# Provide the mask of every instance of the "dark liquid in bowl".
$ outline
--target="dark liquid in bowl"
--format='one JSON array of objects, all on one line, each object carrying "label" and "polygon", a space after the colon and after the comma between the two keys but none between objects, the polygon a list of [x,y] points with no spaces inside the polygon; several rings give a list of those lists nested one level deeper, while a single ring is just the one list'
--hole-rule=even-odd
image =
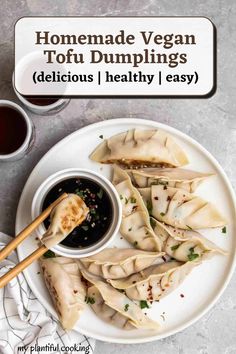
[{"label": "dark liquid in bowl", "polygon": [[34,105],[43,106],[51,105],[59,100],[56,98],[38,98],[34,97],[36,98],[25,97],[25,99],[29,102]]},{"label": "dark liquid in bowl", "polygon": [[[66,246],[74,248],[83,248],[91,246],[101,240],[105,235],[111,224],[113,212],[112,204],[109,196],[105,190],[97,183],[89,179],[83,178],[70,178],[60,182],[51,189],[45,198],[42,209],[45,209],[61,195],[65,192],[78,194],[83,199],[90,210],[86,220],[79,226],[74,229],[61,243]],[[47,218],[44,222],[45,227],[48,228],[50,224],[50,218]]]},{"label": "dark liquid in bowl", "polygon": [[4,106],[0,106],[0,154],[8,154],[12,153],[18,149],[23,143],[26,137],[27,133],[27,126],[22,114],[15,109],[11,107]]}]

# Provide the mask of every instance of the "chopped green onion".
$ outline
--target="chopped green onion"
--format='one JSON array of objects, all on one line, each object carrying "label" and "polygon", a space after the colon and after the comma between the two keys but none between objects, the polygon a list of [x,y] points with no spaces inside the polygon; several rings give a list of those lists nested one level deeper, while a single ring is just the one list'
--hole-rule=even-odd
[{"label": "chopped green onion", "polygon": [[221,231],[222,233],[226,233],[227,229],[226,231],[226,226],[224,226]]},{"label": "chopped green onion", "polygon": [[199,254],[195,253],[194,252],[194,248],[192,247],[189,249],[190,253],[188,256],[188,260],[191,261],[192,261],[198,258],[199,256]]},{"label": "chopped green onion", "polygon": [[81,227],[84,231],[88,231],[89,227],[85,225],[86,226],[81,226]]},{"label": "chopped green onion", "polygon": [[45,253],[44,252],[44,256],[43,254],[44,258],[52,258],[56,257],[55,253],[53,251],[49,250]]},{"label": "chopped green onion", "polygon": [[148,199],[146,206],[147,204],[147,209],[149,214],[151,214],[152,210],[152,202],[149,200]]},{"label": "chopped green onion", "polygon": [[147,302],[148,301],[142,300],[140,302],[140,307],[141,309],[148,308],[149,308],[149,306]]},{"label": "chopped green onion", "polygon": [[124,311],[127,312],[129,307],[129,304],[125,304]]},{"label": "chopped green onion", "polygon": [[88,304],[94,304],[95,303],[95,299],[92,297],[85,296],[85,302]]},{"label": "chopped green onion", "polygon": [[171,247],[172,252],[173,251],[178,249],[180,245],[181,244],[178,244]]},{"label": "chopped green onion", "polygon": [[83,198],[84,196],[84,192],[79,190],[80,189],[76,189],[75,191],[75,195],[76,193],[79,197]]},{"label": "chopped green onion", "polygon": [[190,261],[192,261],[199,257],[199,254],[192,254],[188,255],[189,262]]},{"label": "chopped green onion", "polygon": [[104,193],[102,188],[100,188],[99,193],[98,191],[97,195],[100,200],[101,198],[102,200],[103,194]]}]

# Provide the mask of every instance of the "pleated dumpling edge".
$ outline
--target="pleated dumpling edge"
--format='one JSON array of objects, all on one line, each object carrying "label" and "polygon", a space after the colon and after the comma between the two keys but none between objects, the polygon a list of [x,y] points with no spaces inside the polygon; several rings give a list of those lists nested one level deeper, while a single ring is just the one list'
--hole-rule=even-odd
[{"label": "pleated dumpling edge", "polygon": [[[109,323],[114,325],[117,327],[125,329],[131,329],[140,328],[148,330],[159,330],[160,326],[157,322],[151,319],[144,314],[139,306],[132,301],[124,294],[120,292],[109,284],[105,282],[100,278],[91,274],[85,270],[81,270],[83,277],[94,286],[88,290],[88,294],[92,295],[93,299],[91,302],[91,306],[97,316]],[[94,288],[95,292],[92,291]]]},{"label": "pleated dumpling edge", "polygon": [[167,166],[178,167],[186,165],[189,161],[184,151],[169,134],[159,129],[149,130],[134,129],[121,133],[104,140],[90,155],[90,159],[91,159],[97,162],[106,163],[115,163],[123,165],[136,166],[149,166],[153,167],[162,166]]},{"label": "pleated dumpling edge", "polygon": [[122,206],[122,221],[120,231],[123,237],[130,243],[137,248],[147,251],[161,251],[161,246],[159,240],[156,236],[151,226],[149,214],[144,202],[138,190],[133,186],[129,176],[125,170],[114,164],[114,167],[113,183],[120,197],[121,202]]},{"label": "pleated dumpling edge", "polygon": [[227,221],[213,204],[200,197],[183,190],[166,186],[158,185],[152,185],[152,187],[140,189],[139,190],[145,202],[151,204],[151,209],[150,214],[159,221],[163,222],[174,227],[185,229],[198,229],[222,227],[226,225]]}]

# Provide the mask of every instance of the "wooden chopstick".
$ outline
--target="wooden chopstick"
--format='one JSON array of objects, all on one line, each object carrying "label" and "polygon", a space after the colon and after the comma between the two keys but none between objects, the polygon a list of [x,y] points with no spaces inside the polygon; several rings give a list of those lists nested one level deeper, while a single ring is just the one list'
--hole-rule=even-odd
[{"label": "wooden chopstick", "polygon": [[[53,208],[60,202],[69,195],[65,193],[54,202],[47,208],[29,225],[23,230],[5,247],[0,251],[0,261],[6,258],[17,246],[37,228],[50,214]],[[48,250],[46,246],[42,245],[36,250],[13,268],[1,277],[0,278],[0,288],[4,287],[9,282],[27,267],[35,260],[39,258]]]},{"label": "wooden chopstick", "polygon": [[60,202],[68,196],[68,194],[64,193],[54,202],[47,208],[30,224],[23,230],[7,245],[0,251],[0,261],[4,260],[17,246],[35,230],[50,214],[53,208]]},{"label": "wooden chopstick", "polygon": [[36,250],[13,268],[5,274],[0,278],[0,288],[4,287],[9,282],[27,267],[34,261],[41,257],[48,249],[47,250],[46,246],[42,245],[41,247]]}]

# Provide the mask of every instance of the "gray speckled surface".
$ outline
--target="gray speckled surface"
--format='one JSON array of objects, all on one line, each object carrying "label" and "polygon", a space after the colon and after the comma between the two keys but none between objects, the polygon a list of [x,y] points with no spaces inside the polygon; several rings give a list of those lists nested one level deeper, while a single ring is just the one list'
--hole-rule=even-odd
[{"label": "gray speckled surface", "polygon": [[[108,99],[95,100],[91,99],[73,100],[67,108],[55,116],[43,117],[31,115],[36,128],[36,139],[34,148],[23,160],[13,163],[0,163],[0,230],[13,235],[16,208],[20,194],[30,172],[41,157],[57,142],[62,138],[77,129],[89,123],[117,117],[144,117],[165,123],[177,128],[195,138],[215,156],[224,168],[235,188],[236,184],[236,102],[235,98],[236,88],[235,52],[236,40],[236,4],[234,0],[200,0],[192,1],[184,0],[177,2],[148,0],[144,1],[136,0],[107,1],[101,0],[80,1],[74,0],[67,1],[61,0],[54,1],[44,0],[1,0],[0,15],[0,98],[17,101],[11,86],[11,78],[13,66],[13,30],[14,22],[20,17],[30,15],[148,15],[156,16],[167,15],[202,15],[211,18],[217,27],[218,39],[218,86],[216,94],[211,99],[141,99],[137,100],[125,99],[120,100]],[[157,353],[206,354],[231,354],[236,353],[236,298],[235,294],[236,282],[235,275],[226,291],[213,309],[194,325],[180,333],[160,341],[141,345],[119,345],[97,342],[96,354],[114,354],[122,352],[130,354],[147,352],[151,354]]]}]

